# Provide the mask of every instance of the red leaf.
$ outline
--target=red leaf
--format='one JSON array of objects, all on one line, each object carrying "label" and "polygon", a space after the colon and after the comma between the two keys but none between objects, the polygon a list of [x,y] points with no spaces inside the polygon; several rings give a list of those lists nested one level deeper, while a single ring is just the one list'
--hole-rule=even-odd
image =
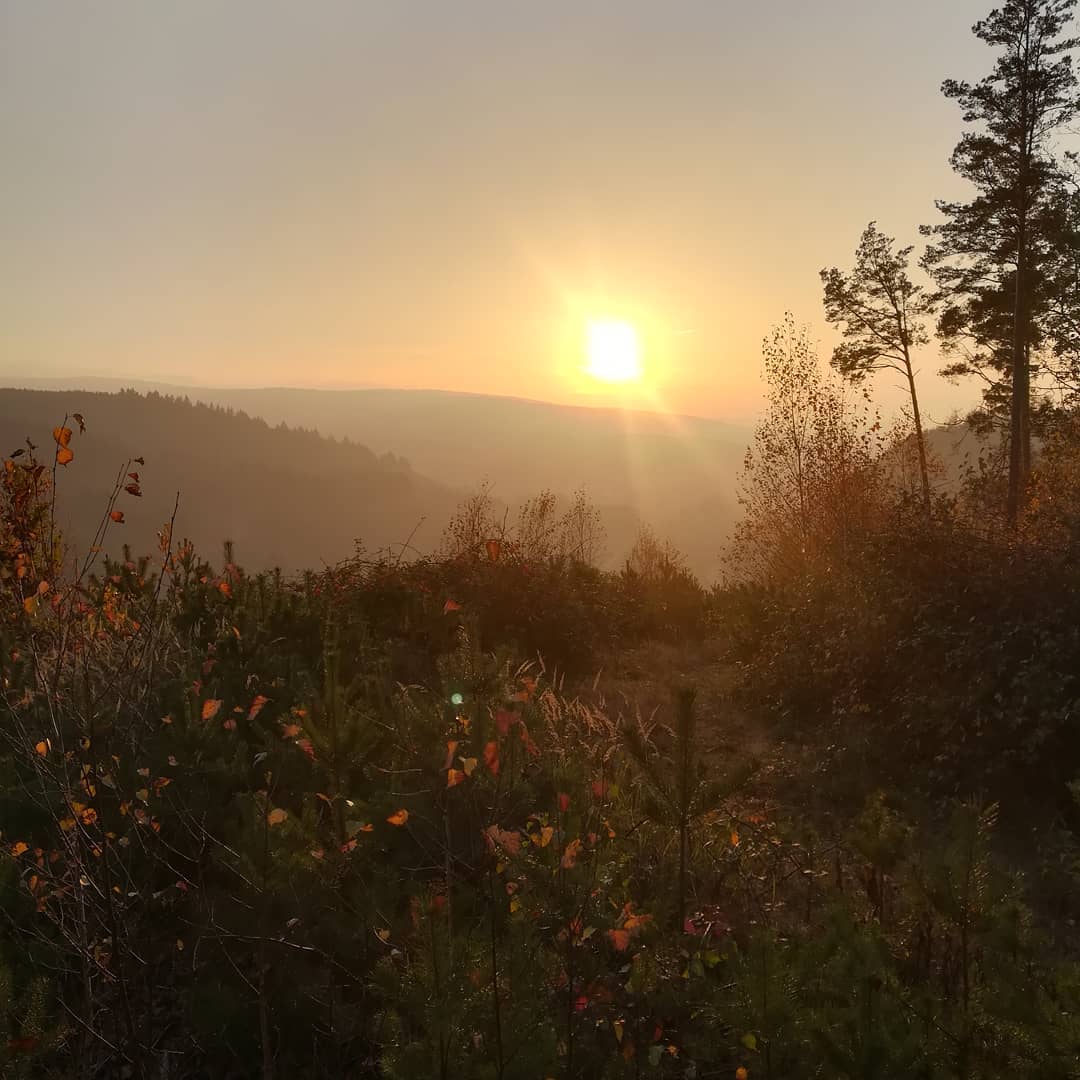
[{"label": "red leaf", "polygon": [[444,615],[452,612],[461,610],[461,605],[452,599],[448,599],[444,605],[443,613]]},{"label": "red leaf", "polygon": [[486,744],[483,752],[484,764],[492,775],[498,775],[500,767],[498,743],[491,741]]},{"label": "red leaf", "polygon": [[201,712],[201,716],[204,721],[212,720],[219,712],[223,703],[221,699],[207,699],[203,704]]},{"label": "red leaf", "polygon": [[508,734],[511,724],[515,721],[515,714],[509,710],[499,709],[495,715],[495,722],[499,734],[504,735]]},{"label": "red leaf", "polygon": [[629,947],[631,936],[629,931],[620,929],[608,930],[608,936],[615,950],[620,952],[625,951]]},{"label": "red leaf", "polygon": [[138,485],[134,483],[125,485],[124,490],[132,496],[141,497],[142,493]]},{"label": "red leaf", "polygon": [[564,793],[559,793],[558,798],[559,811],[565,812],[569,809],[570,801],[569,795]]},{"label": "red leaf", "polygon": [[249,721],[254,719],[268,702],[268,698],[260,694],[255,697],[249,709],[248,716]]},{"label": "red leaf", "polygon": [[110,519],[115,523],[120,524],[124,524],[124,513],[119,510],[114,510],[110,512]]}]

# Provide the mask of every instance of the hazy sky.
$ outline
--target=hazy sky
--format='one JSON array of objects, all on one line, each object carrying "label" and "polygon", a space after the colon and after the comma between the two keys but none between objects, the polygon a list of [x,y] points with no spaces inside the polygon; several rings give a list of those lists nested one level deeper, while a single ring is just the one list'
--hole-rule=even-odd
[{"label": "hazy sky", "polygon": [[[582,392],[580,342],[586,317],[607,313],[637,323],[645,340],[650,392],[677,411],[742,417],[759,406],[760,339],[787,307],[812,324],[828,350],[817,272],[824,264],[846,264],[868,219],[911,241],[920,222],[934,221],[933,198],[958,191],[946,159],[960,132],[958,111],[938,93],[942,77],[982,75],[991,57],[969,32],[988,0],[762,0],[482,0],[294,0],[129,0],[0,0],[0,250],[5,261],[0,376],[93,374],[238,385],[376,384],[436,387],[572,401]],[[925,395],[934,419],[975,394],[940,382],[933,353],[924,357]]]}]

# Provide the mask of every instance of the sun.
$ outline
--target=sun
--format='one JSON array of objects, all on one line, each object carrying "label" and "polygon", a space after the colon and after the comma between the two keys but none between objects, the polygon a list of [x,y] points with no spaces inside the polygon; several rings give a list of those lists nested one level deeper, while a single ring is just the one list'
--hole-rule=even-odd
[{"label": "sun", "polygon": [[642,376],[641,349],[639,337],[634,327],[623,320],[589,320],[586,327],[586,373],[596,379],[607,383],[626,383],[638,381]]}]

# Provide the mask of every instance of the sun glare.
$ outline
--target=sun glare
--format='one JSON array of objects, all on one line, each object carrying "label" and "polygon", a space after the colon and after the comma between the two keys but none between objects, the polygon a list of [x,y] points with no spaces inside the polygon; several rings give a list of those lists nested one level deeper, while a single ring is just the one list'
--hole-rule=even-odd
[{"label": "sun glare", "polygon": [[614,320],[592,320],[587,324],[586,337],[587,374],[601,381],[611,383],[624,383],[638,381],[642,376],[641,349],[638,335],[634,327],[627,322]]}]

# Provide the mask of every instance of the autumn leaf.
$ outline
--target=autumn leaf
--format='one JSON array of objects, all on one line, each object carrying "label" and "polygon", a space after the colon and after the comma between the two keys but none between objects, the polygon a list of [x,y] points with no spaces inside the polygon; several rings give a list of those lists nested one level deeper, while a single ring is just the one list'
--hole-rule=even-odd
[{"label": "autumn leaf", "polygon": [[576,864],[576,860],[582,849],[583,845],[581,839],[577,838],[568,843],[564,851],[561,861],[561,866],[565,869],[573,868]]},{"label": "autumn leaf", "polygon": [[550,843],[554,834],[554,828],[551,826],[543,826],[540,830],[536,840],[541,848],[547,847]]},{"label": "autumn leaf", "polygon": [[138,484],[134,483],[125,485],[124,490],[132,496],[141,497],[142,493]]},{"label": "autumn leaf", "polygon": [[64,446],[59,446],[56,452],[56,464],[65,466],[71,462],[74,458],[74,453],[68,448]]},{"label": "autumn leaf", "polygon": [[123,511],[117,510],[112,510],[109,515],[110,519],[117,524],[123,524],[125,519]]},{"label": "autumn leaf", "polygon": [[565,793],[559,793],[558,798],[558,807],[561,812],[565,812],[569,809],[570,801],[569,795]]},{"label": "autumn leaf", "polygon": [[605,782],[601,780],[592,781],[591,790],[595,798],[600,799],[605,798],[609,790],[609,785]]},{"label": "autumn leaf", "polygon": [[453,762],[459,742],[456,740],[449,740],[447,743],[447,753],[443,769],[448,770],[451,766]]},{"label": "autumn leaf", "polygon": [[498,775],[500,769],[500,765],[498,744],[493,741],[489,741],[485,746],[483,753],[484,762],[485,766],[492,775]]},{"label": "autumn leaf", "polygon": [[35,743],[35,751],[40,757],[44,757],[47,755],[49,748],[49,740],[43,740]]},{"label": "autumn leaf", "polygon": [[465,773],[460,770],[450,769],[447,772],[447,788],[451,788],[456,786],[465,780]]},{"label": "autumn leaf", "polygon": [[483,836],[490,851],[501,849],[509,854],[516,855],[520,853],[521,841],[521,836],[519,832],[501,829],[498,825],[494,824],[483,830]]},{"label": "autumn leaf", "polygon": [[228,581],[222,580],[217,587],[222,596],[228,599],[232,599],[233,594],[231,586]]},{"label": "autumn leaf", "polygon": [[296,744],[310,759],[315,760],[315,753],[313,745],[309,739],[305,738],[296,739]]},{"label": "autumn leaf", "polygon": [[478,762],[477,758],[473,757],[462,758],[463,771],[467,777],[471,777],[477,766]]},{"label": "autumn leaf", "polygon": [[293,738],[300,734],[302,730],[301,726],[297,724],[288,724],[283,727],[282,732],[284,738]]},{"label": "autumn leaf", "polygon": [[508,710],[500,709],[495,713],[495,722],[497,730],[500,735],[506,735],[509,731],[511,725],[516,717],[514,713]]},{"label": "autumn leaf", "polygon": [[268,698],[260,694],[255,697],[249,709],[247,718],[250,721],[254,719],[268,702]]},{"label": "autumn leaf", "polygon": [[409,817],[409,813],[406,809],[402,808],[390,815],[386,820],[390,825],[400,827],[405,825]]},{"label": "autumn leaf", "polygon": [[501,548],[501,544],[499,540],[495,539],[490,539],[485,542],[486,551],[491,562],[496,562],[500,556]]},{"label": "autumn leaf", "polygon": [[81,434],[85,434],[86,427],[84,418],[81,413],[77,412],[72,414],[73,419],[77,422]]},{"label": "autumn leaf", "polygon": [[203,704],[201,712],[201,716],[204,721],[209,721],[216,717],[224,702],[220,699],[207,699]]},{"label": "autumn leaf", "polygon": [[616,951],[622,952],[627,950],[629,946],[631,938],[630,932],[624,929],[614,929],[607,932],[608,937]]},{"label": "autumn leaf", "polygon": [[457,602],[449,598],[444,604],[443,615],[448,614],[452,612],[461,610],[462,606]]},{"label": "autumn leaf", "polygon": [[13,857],[18,857],[29,849],[29,845],[21,840],[11,846],[11,853]]},{"label": "autumn leaf", "polygon": [[270,826],[275,826],[285,821],[288,816],[287,811],[281,808],[275,808],[268,813],[267,817],[267,821]]},{"label": "autumn leaf", "polygon": [[53,437],[58,446],[65,447],[69,445],[72,435],[72,430],[67,427],[61,426],[53,429]]},{"label": "autumn leaf", "polygon": [[88,807],[82,810],[80,817],[84,826],[89,826],[95,824],[98,819],[97,811],[92,807]]},{"label": "autumn leaf", "polygon": [[376,930],[376,936],[384,944],[389,942],[391,935],[391,931],[385,928]]},{"label": "autumn leaf", "polygon": [[733,830],[730,837],[731,843],[733,847],[738,847],[740,843],[740,837],[737,831]]},{"label": "autumn leaf", "polygon": [[748,1080],[749,1074],[747,1068],[743,1066],[739,1066],[735,1072],[735,1080]]}]

